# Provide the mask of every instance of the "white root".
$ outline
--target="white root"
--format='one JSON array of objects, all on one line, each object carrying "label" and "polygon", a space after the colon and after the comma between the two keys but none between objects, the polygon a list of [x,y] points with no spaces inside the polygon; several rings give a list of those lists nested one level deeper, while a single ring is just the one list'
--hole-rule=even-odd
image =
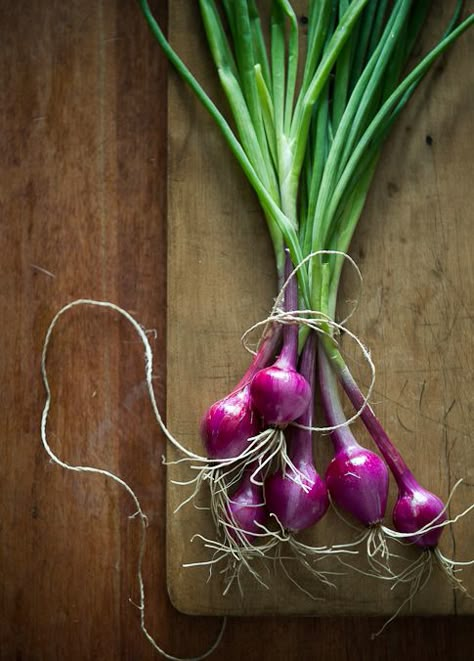
[{"label": "white root", "polygon": [[[251,543],[245,539],[243,530],[233,526],[227,526],[235,532],[240,532],[243,539],[239,538],[239,543],[230,535],[226,535],[223,542],[212,540],[198,534],[193,537],[192,541],[197,538],[204,542],[204,547],[214,551],[212,558],[208,560],[183,564],[184,567],[196,567],[209,566],[211,575],[213,566],[225,561],[224,567],[221,571],[224,575],[224,585],[223,596],[228,593],[234,581],[236,580],[243,595],[243,589],[239,579],[244,569],[259,583],[265,588],[270,588],[252,563],[263,560],[272,561],[278,565],[289,580],[304,593],[314,599],[321,599],[299,584],[289,572],[285,561],[298,562],[314,577],[323,585],[335,589],[336,585],[330,580],[329,576],[342,576],[343,572],[324,570],[319,570],[314,564],[341,554],[354,554],[358,552],[345,549],[337,549],[325,546],[319,547],[310,547],[296,540],[294,536],[284,531],[279,533],[262,526],[262,533],[256,533],[252,536],[257,538],[259,544]],[[292,552],[289,556],[283,556],[283,548],[286,543]]]},{"label": "white root", "polygon": [[469,561],[456,561],[445,556],[437,546],[433,551],[437,565],[455,589],[458,589],[465,593],[471,600],[473,597],[469,592],[461,580],[455,574],[461,571],[463,567],[474,565],[474,559]]},{"label": "white root", "polygon": [[[386,530],[382,523],[378,523],[366,528],[355,525],[344,516],[329,495],[329,498],[334,512],[346,525],[359,533],[354,541],[337,545],[337,548],[348,549],[363,545],[367,546],[365,555],[370,567],[370,571],[361,570],[360,568],[346,563],[342,563],[347,566],[364,575],[376,578],[387,578],[390,580],[393,575],[390,564],[391,559],[399,559],[404,560],[403,556],[395,553],[391,550],[387,540]],[[402,543],[395,539],[395,542]]]},{"label": "white root", "polygon": [[[279,546],[276,551],[275,558],[281,570],[288,580],[301,592],[310,598],[314,601],[321,601],[325,599],[323,597],[319,597],[315,595],[307,589],[300,584],[290,573],[286,567],[285,560],[294,560],[294,557],[284,557],[281,552],[281,546]],[[335,586],[327,580],[325,576],[320,578],[319,574],[318,577],[323,582],[330,585],[331,587]],[[308,564],[308,569],[313,573],[314,571]]]},{"label": "white root", "polygon": [[456,574],[461,571],[463,567],[467,566],[474,565],[474,560],[468,561],[457,561],[447,558],[438,547],[423,549],[419,556],[407,567],[398,574],[394,574],[391,580],[393,583],[391,590],[395,589],[401,584],[409,584],[408,594],[394,613],[372,637],[374,638],[381,634],[390,623],[395,620],[407,604],[411,605],[414,598],[418,594],[425,588],[431,577],[435,565],[448,580],[454,589],[460,590],[470,598],[473,598]]},{"label": "white root", "polygon": [[[283,561],[288,560],[296,561],[306,568],[312,576],[327,587],[336,588],[336,585],[328,579],[328,576],[344,575],[343,573],[334,571],[322,570],[317,569],[314,565],[326,559],[341,555],[357,555],[358,551],[345,548],[340,548],[336,545],[332,546],[325,545],[320,547],[312,546],[306,544],[297,539],[295,535],[285,530],[281,523],[275,515],[272,516],[278,526],[278,530],[270,530],[262,525],[262,527],[268,534],[273,536],[279,543],[276,549],[275,558],[283,568],[285,575],[290,578]],[[281,554],[284,543],[288,545],[293,555],[284,557]],[[303,589],[304,592],[313,598],[315,596]]]},{"label": "white root", "polygon": [[400,614],[407,604],[411,604],[415,596],[422,591],[429,581],[431,576],[433,567],[432,554],[429,550],[424,550],[420,555],[409,567],[405,569],[398,575],[393,577],[393,581],[392,590],[397,587],[400,583],[409,583],[409,590],[407,596],[389,619],[383,625],[379,630],[372,635],[372,639],[378,637]]},{"label": "white root", "polygon": [[195,485],[193,492],[177,506],[175,512],[188,503],[194,500],[205,482],[209,484],[211,495],[210,509],[217,526],[226,522],[219,515],[221,501],[217,502],[216,497],[227,498],[233,486],[237,485],[246,469],[252,465],[256,465],[251,477],[251,482],[258,483],[257,474],[266,472],[275,458],[279,457],[281,452],[286,457],[286,443],[283,430],[275,428],[268,428],[256,436],[249,439],[249,444],[245,451],[237,457],[225,459],[209,464],[203,461],[201,464],[191,463],[195,461],[187,457],[168,462],[167,465],[174,465],[184,462],[189,463],[190,469],[197,472],[196,476],[189,480],[180,482],[171,482],[182,485]]},{"label": "white root", "polygon": [[[268,585],[254,566],[255,562],[269,557],[269,553],[278,544],[278,540],[271,539],[258,544],[251,544],[245,538],[245,531],[235,526],[228,526],[238,534],[238,539],[244,538],[245,543],[241,544],[234,539],[227,531],[222,542],[209,539],[200,534],[194,535],[191,541],[199,539],[204,543],[204,547],[214,551],[213,557],[209,560],[186,563],[182,567],[196,567],[209,566],[209,578],[215,565],[225,563],[221,571],[224,576],[224,586],[223,595],[227,594],[236,580],[242,595],[243,590],[240,580],[242,571],[245,569],[259,584],[268,590]],[[260,540],[268,539],[267,533],[257,533],[253,535]]]}]

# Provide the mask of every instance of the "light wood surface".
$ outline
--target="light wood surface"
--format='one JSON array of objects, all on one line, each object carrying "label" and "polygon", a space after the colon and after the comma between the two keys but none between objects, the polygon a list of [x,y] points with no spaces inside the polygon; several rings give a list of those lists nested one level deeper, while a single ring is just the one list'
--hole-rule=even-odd
[{"label": "light wood surface", "polygon": [[[378,371],[373,400],[374,408],[422,484],[446,498],[457,479],[465,479],[453,498],[450,513],[461,513],[473,500],[474,455],[472,450],[473,358],[472,310],[474,306],[472,242],[472,144],[474,91],[472,65],[472,38],[466,37],[441,59],[398,122],[384,152],[351,252],[363,272],[364,284],[359,309],[349,326],[371,350]],[[276,293],[271,251],[258,205],[214,125],[181,81],[170,77],[169,151],[168,372],[168,421],[174,434],[196,452],[202,453],[198,431],[200,416],[212,402],[227,394],[249,361],[238,340],[247,327],[267,316]],[[389,591],[387,584],[351,572],[337,579],[337,590],[324,589],[297,565],[291,575],[321,599],[316,601],[301,593],[279,570],[264,577],[270,588],[265,590],[251,577],[244,581],[243,597],[235,586],[225,597],[218,565],[210,582],[207,568],[182,568],[185,563],[209,560],[211,552],[198,539],[191,543],[194,534],[216,538],[209,514],[190,505],[173,512],[191,491],[172,482],[191,478],[194,473],[182,464],[168,469],[168,580],[171,599],[178,609],[188,613],[213,614],[392,614],[407,595],[404,589]],[[172,3],[169,34],[176,49],[215,98],[221,99],[199,25],[199,11],[186,3]],[[413,614],[474,613],[474,602],[452,587],[436,570],[427,587],[412,601]],[[471,515],[446,529],[440,546],[445,554],[460,559],[473,558],[474,538]],[[355,534],[331,512],[304,540],[316,545],[352,540]],[[435,12],[422,38],[421,52],[445,22],[449,7]],[[369,379],[360,355],[346,338],[344,346],[363,384]],[[331,456],[328,437],[319,437],[314,448],[321,471]],[[356,279],[347,272],[341,302],[357,296]],[[474,590],[474,572],[464,571],[466,586]],[[199,506],[207,505],[206,490],[196,500]],[[355,426],[359,437],[370,443],[359,424]],[[176,460],[177,454],[170,449],[168,457]]]}]

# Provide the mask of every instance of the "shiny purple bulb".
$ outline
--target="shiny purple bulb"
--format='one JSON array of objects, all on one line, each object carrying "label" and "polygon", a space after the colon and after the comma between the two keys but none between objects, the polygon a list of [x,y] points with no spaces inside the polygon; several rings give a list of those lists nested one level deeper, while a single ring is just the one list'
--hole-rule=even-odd
[{"label": "shiny purple bulb", "polygon": [[[289,468],[284,476],[281,469],[268,478],[265,483],[265,496],[268,510],[277,517],[284,528],[290,532],[296,533],[313,525],[319,521],[327,511],[329,503],[327,490],[324,480],[320,477],[312,463],[304,462],[296,467],[301,475],[297,475]],[[305,484],[306,490],[301,485]]]},{"label": "shiny purple bulb", "polygon": [[260,413],[267,424],[272,425],[285,425],[299,418],[307,409],[311,400],[311,389],[307,380],[285,361],[277,360],[273,365],[261,370],[254,376],[250,386],[250,393],[253,407]]},{"label": "shiny purple bulb", "polygon": [[[252,470],[247,470],[240,484],[235,492],[230,499],[227,507],[229,523],[241,529],[241,534],[250,542],[255,541],[255,535],[262,532],[261,525],[266,525],[268,518],[268,512],[264,503],[263,488],[262,484],[256,484],[251,481]],[[229,526],[228,532],[235,541],[239,542],[239,534]]]},{"label": "shiny purple bulb", "polygon": [[351,445],[339,449],[330,463],[326,472],[326,484],[332,499],[336,506],[348,512],[367,527],[378,523],[383,519],[387,502],[389,483],[389,478],[387,466],[379,456],[353,442]]},{"label": "shiny purple bulb", "polygon": [[237,457],[247,448],[249,438],[257,435],[260,430],[258,417],[252,409],[248,384],[239,390],[233,392],[224,398],[216,402],[208,409],[201,422],[201,435],[208,458],[219,459]]},{"label": "shiny purple bulb", "polygon": [[[284,426],[300,417],[308,408],[312,397],[311,388],[306,377],[298,372],[296,368],[298,357],[298,326],[294,324],[285,324],[283,330],[283,343],[280,354],[274,364],[257,372],[251,382],[250,389],[252,404],[268,425]],[[284,297],[283,309],[288,313],[298,308],[298,287],[296,277],[289,278],[293,272],[293,267],[288,252],[285,261],[285,278],[288,282]]]},{"label": "shiny purple bulb", "polygon": [[[433,522],[433,525],[442,524],[448,519],[444,511],[445,505],[439,497],[419,485],[414,478],[411,476],[401,488],[393,512],[393,521],[396,531],[404,533],[415,533]],[[423,548],[436,547],[443,530],[443,525],[419,535],[414,535],[405,540]]]}]

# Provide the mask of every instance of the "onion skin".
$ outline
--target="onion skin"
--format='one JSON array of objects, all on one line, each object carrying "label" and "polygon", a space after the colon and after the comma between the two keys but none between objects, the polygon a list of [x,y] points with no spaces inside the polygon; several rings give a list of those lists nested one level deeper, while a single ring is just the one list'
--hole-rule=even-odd
[{"label": "onion skin", "polygon": [[326,471],[326,484],[332,499],[337,506],[349,513],[367,527],[378,524],[383,519],[387,503],[389,483],[388,469],[382,459],[374,453],[355,443],[336,452]]},{"label": "onion skin", "polygon": [[265,481],[265,496],[269,511],[276,516],[284,528],[291,533],[297,533],[317,523],[327,511],[329,502],[326,484],[316,471],[313,458],[312,437],[313,398],[314,394],[316,341],[313,333],[307,339],[301,356],[300,367],[301,376],[305,378],[310,388],[310,401],[305,410],[298,419],[299,426],[295,426],[286,431],[288,454],[293,466],[287,466],[285,473],[281,468]]},{"label": "onion skin", "polygon": [[[247,470],[239,486],[230,499],[227,507],[229,523],[236,526],[241,529],[240,534],[244,536],[250,542],[255,541],[255,534],[262,533],[261,525],[265,525],[268,520],[268,511],[264,503],[263,487],[259,484],[254,484],[251,480],[252,470]],[[231,528],[227,528],[229,533],[235,541],[239,542],[239,534]]]},{"label": "onion skin", "polygon": [[334,449],[334,456],[327,469],[325,476],[328,490],[335,505],[349,513],[366,527],[377,525],[384,517],[388,498],[389,474],[387,466],[377,454],[361,446],[356,440],[346,422],[345,416],[337,394],[337,387],[334,373],[322,347],[319,353],[319,375],[322,404],[326,419],[330,426],[336,427],[330,434]]},{"label": "onion skin", "polygon": [[447,519],[444,509],[445,505],[439,497],[419,485],[400,453],[390,439],[369,405],[365,405],[364,398],[347,367],[337,372],[343,387],[349,398],[356,409],[361,411],[360,416],[388,465],[397,483],[399,492],[392,516],[395,529],[402,534],[415,533],[434,522],[435,529],[416,535],[406,537],[405,541],[413,544],[422,548],[432,548],[436,547],[444,529],[442,525]]},{"label": "onion skin", "polygon": [[267,330],[262,338],[259,348],[246,372],[232,391],[225,397],[211,405],[201,420],[200,431],[208,458],[221,459],[237,457],[245,450],[249,438],[256,435],[261,431],[258,417],[252,409],[249,392],[249,384],[254,375],[261,369],[267,366],[274,357],[276,349],[281,342],[282,328],[278,325],[273,323]]},{"label": "onion skin", "polygon": [[[296,467],[301,475],[297,475],[289,469],[284,476],[281,469],[267,479],[265,485],[265,497],[269,511],[275,515],[285,529],[292,533],[297,533],[317,523],[327,511],[329,503],[327,491],[325,483],[311,463],[307,462]],[[309,487],[310,491],[305,491],[301,485],[296,479],[300,480]]]},{"label": "onion skin", "polygon": [[[433,522],[433,525],[443,524],[447,519],[444,503],[438,496],[420,486],[411,475],[408,484],[401,487],[393,512],[393,521],[395,529],[402,533],[415,533]],[[444,528],[442,525],[419,535],[414,535],[406,538],[407,541],[423,548],[431,548],[436,547]]]},{"label": "onion skin", "polygon": [[[284,426],[302,416],[308,408],[312,397],[311,387],[307,378],[296,370],[298,355],[298,327],[294,324],[285,324],[283,330],[283,343],[281,351],[274,364],[257,372],[251,382],[250,388],[252,404],[268,425]],[[288,252],[285,261],[285,278],[288,282],[285,292],[283,308],[287,313],[298,308],[298,289],[296,276],[291,278],[293,267]]]},{"label": "onion skin", "polygon": [[246,448],[248,444],[248,439],[258,434],[260,430],[259,418],[252,409],[248,385],[247,385],[215,403],[210,407],[202,419],[200,429],[201,435],[208,457],[215,459],[220,459],[238,457]]},{"label": "onion skin", "polygon": [[277,360],[274,365],[259,371],[252,380],[250,390],[253,407],[260,413],[267,424],[272,425],[284,426],[300,417],[308,408],[311,398],[311,389],[306,379],[290,366],[283,365]]}]

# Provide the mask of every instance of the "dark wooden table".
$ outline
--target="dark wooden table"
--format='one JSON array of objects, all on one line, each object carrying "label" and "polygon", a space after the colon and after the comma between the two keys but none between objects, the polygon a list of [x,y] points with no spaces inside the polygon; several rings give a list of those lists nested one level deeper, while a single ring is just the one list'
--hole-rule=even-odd
[{"label": "dark wooden table", "polygon": [[[40,352],[46,328],[58,308],[79,296],[110,300],[133,312],[146,328],[157,330],[152,339],[156,360],[156,390],[162,410],[165,404],[166,348],[166,171],[167,65],[151,37],[135,2],[113,0],[34,3],[23,0],[0,3],[1,147],[0,290],[3,348],[0,360],[1,489],[0,508],[0,660],[152,659],[156,656],[139,629],[139,614],[128,599],[137,600],[136,569],[139,530],[131,502],[115,485],[100,477],[67,473],[49,462],[40,443],[39,426],[44,397],[40,376]],[[119,474],[134,487],[150,520],[144,571],[148,597],[147,626],[166,649],[176,655],[195,655],[206,648],[219,628],[219,620],[185,617],[172,609],[167,597],[165,574],[165,473],[160,461],[165,445],[154,421],[144,388],[142,349],[126,324],[112,313],[83,307],[63,318],[52,341],[49,367],[54,399],[49,428],[51,446],[68,462],[102,466]],[[358,618],[338,619],[231,619],[215,659],[418,659],[468,659],[472,653],[472,618],[401,618],[373,643],[369,636],[383,621]],[[166,9],[158,8],[160,20],[166,22]]]}]

